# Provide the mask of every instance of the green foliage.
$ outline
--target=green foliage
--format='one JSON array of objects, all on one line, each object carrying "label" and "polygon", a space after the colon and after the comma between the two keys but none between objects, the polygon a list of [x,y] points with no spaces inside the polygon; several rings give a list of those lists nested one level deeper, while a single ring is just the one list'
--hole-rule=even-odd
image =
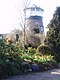
[{"label": "green foliage", "polygon": [[0,40],[0,77],[15,75],[21,72],[26,72],[31,70],[32,69],[31,66],[32,64],[36,63],[38,66],[41,62],[43,64],[49,61],[49,62],[54,60],[54,57],[51,55],[46,55],[48,54],[44,55],[40,54],[41,53],[37,51],[37,49],[31,47],[27,47],[29,48],[24,50],[22,48],[21,50],[18,43],[14,44],[13,43],[11,44],[7,44],[6,41],[5,43],[3,39],[1,42]]},{"label": "green foliage", "polygon": [[43,55],[45,56],[41,55],[43,56],[35,55],[33,61],[39,63],[41,62],[44,63],[48,61],[53,61],[53,56],[49,55]]},{"label": "green foliage", "polygon": [[[57,8],[53,16],[53,17],[48,26],[49,30],[47,33],[47,36],[45,42],[47,44],[55,51],[55,54],[54,54],[56,58],[56,60],[57,58],[59,62],[60,60],[60,7],[57,7]],[[59,56],[59,57],[58,58],[58,56]]]},{"label": "green foliage", "polygon": [[18,58],[18,51],[17,47],[16,47],[12,44],[6,44],[3,39],[1,42],[0,40],[0,66],[1,64],[0,69],[0,75],[1,73],[0,78],[2,76],[15,75],[17,73],[18,69],[17,69],[19,65],[18,61],[17,63],[15,62],[19,60],[17,60]]},{"label": "green foliage", "polygon": [[27,53],[31,55],[31,56],[35,54],[36,54],[36,48],[28,47],[28,52]]},{"label": "green foliage", "polygon": [[27,61],[32,59],[32,57],[31,56],[27,54],[22,54],[24,55],[20,58],[23,60]]},{"label": "green foliage", "polygon": [[7,62],[0,63],[0,77],[1,77],[4,76],[2,77],[7,76],[16,75],[18,73],[20,66],[18,63],[14,62],[7,61]]},{"label": "green foliage", "polygon": [[48,55],[53,53],[53,50],[47,45],[40,45],[39,47],[38,45],[37,51],[41,53],[42,55],[47,54],[48,54]]}]

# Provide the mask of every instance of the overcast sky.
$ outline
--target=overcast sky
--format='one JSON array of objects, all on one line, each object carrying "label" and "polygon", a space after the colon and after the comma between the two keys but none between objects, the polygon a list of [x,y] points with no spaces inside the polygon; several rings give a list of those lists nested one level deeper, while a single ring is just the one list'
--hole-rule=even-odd
[{"label": "overcast sky", "polygon": [[[9,33],[10,31],[16,29],[14,28],[19,28],[20,29],[19,23],[19,19],[20,15],[18,5],[20,4],[21,6],[21,1],[23,0],[0,0],[0,33]],[[56,7],[60,6],[60,0],[31,0],[32,4],[35,4],[39,6],[44,9],[44,13],[43,18],[44,27],[48,26],[47,25],[50,21],[56,8]],[[46,27],[45,30],[46,32]],[[26,0],[24,0],[24,1],[25,1]]]}]

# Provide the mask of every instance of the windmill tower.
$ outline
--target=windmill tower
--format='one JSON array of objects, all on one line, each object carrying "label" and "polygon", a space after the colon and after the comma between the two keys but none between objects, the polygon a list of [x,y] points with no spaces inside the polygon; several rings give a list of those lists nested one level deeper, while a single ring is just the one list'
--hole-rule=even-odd
[{"label": "windmill tower", "polygon": [[44,41],[44,32],[43,19],[43,14],[44,10],[39,7],[35,5],[31,5],[33,6],[25,9],[26,11],[26,29],[29,33],[29,31],[34,31],[35,33],[35,35],[39,36],[42,44]]}]

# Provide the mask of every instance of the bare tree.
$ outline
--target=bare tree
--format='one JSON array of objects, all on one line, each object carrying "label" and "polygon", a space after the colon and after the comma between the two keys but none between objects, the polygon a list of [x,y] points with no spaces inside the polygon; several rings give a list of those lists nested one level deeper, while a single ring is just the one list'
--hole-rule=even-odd
[{"label": "bare tree", "polygon": [[[28,44],[31,44],[32,46],[38,46],[40,44],[40,38],[38,37],[34,34],[34,31],[32,33],[31,30],[28,30],[28,28],[30,25],[31,22],[28,23],[28,26],[26,22],[26,17],[28,16],[26,14],[27,13],[27,8],[29,8],[32,4],[30,4],[31,3],[31,0],[20,0],[21,1],[21,4],[19,4],[19,13],[20,13],[19,19],[20,18],[20,21],[19,24],[23,31],[23,35],[21,39],[21,44],[23,44],[23,48],[25,50],[25,46],[27,44],[28,45]],[[26,25],[27,25],[27,26]],[[26,28],[27,28],[27,29]],[[33,36],[32,36],[33,35]],[[32,42],[31,41],[32,41]],[[31,42],[31,43],[30,42]],[[38,43],[39,43],[39,44]]]},{"label": "bare tree", "polygon": [[20,15],[20,20],[19,24],[23,31],[23,35],[24,37],[23,44],[24,42],[23,47],[25,48],[26,36],[26,8],[28,8],[30,4],[31,0],[21,0],[21,2],[23,3],[19,4],[20,10],[19,8],[20,13],[19,11]]}]

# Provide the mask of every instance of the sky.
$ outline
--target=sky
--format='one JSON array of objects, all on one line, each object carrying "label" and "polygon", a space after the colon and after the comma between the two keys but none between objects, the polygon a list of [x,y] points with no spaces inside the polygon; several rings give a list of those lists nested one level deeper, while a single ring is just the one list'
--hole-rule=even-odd
[{"label": "sky", "polygon": [[[20,25],[19,25],[21,13],[20,11],[21,9],[19,8],[22,8],[18,6],[20,5],[21,6],[23,0],[0,0],[0,34],[4,33],[2,34],[7,33],[9,33],[11,30],[18,29],[18,28],[21,29]],[[51,19],[52,19],[54,11],[56,10],[56,7],[60,6],[60,0],[31,0],[31,4],[37,4],[35,5],[39,6],[44,9],[43,18],[43,22],[45,30],[45,34],[47,30],[47,28],[46,28]],[[24,1],[25,1],[26,0],[24,0]]]}]

